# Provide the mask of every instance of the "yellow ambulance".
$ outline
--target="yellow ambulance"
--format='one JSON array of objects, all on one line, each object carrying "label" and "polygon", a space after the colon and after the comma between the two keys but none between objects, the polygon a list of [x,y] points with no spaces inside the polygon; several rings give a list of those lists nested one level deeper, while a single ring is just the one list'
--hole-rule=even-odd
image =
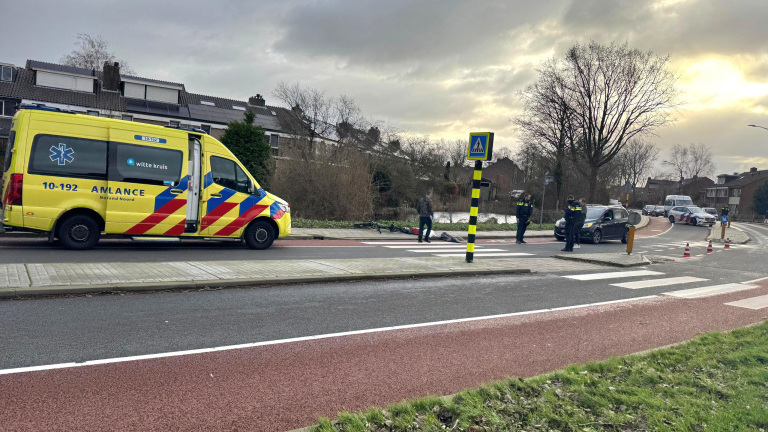
[{"label": "yellow ambulance", "polygon": [[5,230],[46,232],[51,240],[58,239],[66,249],[92,249],[102,234],[133,238],[197,238],[242,239],[252,249],[267,249],[277,237],[289,236],[291,230],[290,207],[286,202],[262,189],[237,159],[222,143],[200,130],[171,128],[72,113],[40,105],[21,107],[14,117],[4,160],[2,206],[2,222]]}]

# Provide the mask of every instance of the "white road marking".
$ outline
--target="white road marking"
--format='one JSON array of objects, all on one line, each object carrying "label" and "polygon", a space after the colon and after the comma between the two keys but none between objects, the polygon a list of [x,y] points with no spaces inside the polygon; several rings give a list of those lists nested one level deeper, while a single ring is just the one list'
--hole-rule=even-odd
[{"label": "white road marking", "polygon": [[[416,248],[414,247],[423,248],[458,248],[462,247],[466,248],[466,244],[430,244],[432,243],[412,244],[413,243],[406,245],[385,245],[384,247],[392,249],[399,249]],[[482,246],[476,245],[477,248]]]},{"label": "white road marking", "polygon": [[[456,251],[452,250],[440,249],[412,249],[406,251],[410,252],[419,253],[442,253]],[[503,249],[483,249],[479,252],[508,252],[507,250]],[[466,251],[466,245],[465,247],[456,249],[458,251],[462,250]]]},{"label": "white road marking", "polygon": [[638,289],[669,285],[705,281],[708,279],[685,276],[682,277],[667,278],[659,279],[655,279],[640,281],[620,283],[611,285],[623,288],[634,289]]},{"label": "white road marking", "polygon": [[[527,253],[501,252],[493,252],[487,253],[480,251],[482,252],[475,252],[473,256],[476,257],[498,257],[527,256],[532,256],[535,254]],[[451,254],[447,253],[445,254],[435,254],[435,256],[440,257],[461,257],[466,255],[463,253],[455,253]]]},{"label": "white road marking", "polygon": [[[419,245],[418,241],[414,238],[413,240],[407,241],[379,241],[363,242],[361,243],[372,245],[410,245],[414,246]],[[420,244],[425,244],[429,245],[429,243],[424,242]]]},{"label": "white road marking", "polygon": [[660,297],[655,295],[641,297],[569,306],[503,314],[430,322],[351,331],[259,342],[208,348],[124,357],[86,361],[77,363],[73,362],[7,369],[0,370],[0,375],[38,371],[69,368],[134,361],[173,357],[196,354],[200,354],[275,345],[333,338],[357,335],[435,326],[477,321],[498,319],[549,312],[577,309],[589,307],[631,302],[650,299]]},{"label": "white road marking", "polygon": [[597,280],[604,279],[628,277],[643,276],[660,275],[665,273],[647,270],[638,270],[634,271],[627,271],[611,272],[587,274],[562,276],[567,278],[584,281]]},{"label": "white road marking", "polygon": [[670,224],[670,227],[666,230],[658,234],[656,234],[648,236],[644,236],[637,238],[639,239],[643,239],[657,237],[663,235],[669,231],[674,228],[675,225],[674,224]]},{"label": "white road marking", "polygon": [[749,285],[742,283],[729,283],[727,284],[715,285],[711,286],[674,291],[663,293],[665,295],[681,298],[687,298],[691,299],[694,298],[707,297],[716,295],[730,293],[755,288],[755,286]]},{"label": "white road marking", "polygon": [[756,297],[749,298],[733,302],[725,303],[727,305],[745,308],[756,310],[768,307],[768,295],[764,295]]},{"label": "white road marking", "polygon": [[340,246],[318,246],[296,245],[276,245],[273,247],[280,248],[371,248],[375,246],[350,245]]}]

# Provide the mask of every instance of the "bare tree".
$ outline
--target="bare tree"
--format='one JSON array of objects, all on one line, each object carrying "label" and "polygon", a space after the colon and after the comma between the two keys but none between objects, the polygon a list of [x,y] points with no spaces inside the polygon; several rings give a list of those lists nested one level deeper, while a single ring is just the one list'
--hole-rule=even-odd
[{"label": "bare tree", "polygon": [[308,158],[316,150],[317,142],[323,139],[332,139],[336,128],[334,102],[321,91],[316,89],[302,87],[298,82],[291,84],[279,82],[272,94],[291,108],[291,116],[283,119],[286,130],[293,138],[293,144],[301,150],[302,158]]},{"label": "bare tree", "polygon": [[672,121],[674,109],[678,106],[676,83],[677,78],[668,68],[669,56],[657,56],[652,53],[629,48],[628,43],[605,46],[592,41],[589,45],[575,45],[568,52],[563,63],[564,75],[569,97],[565,98],[574,117],[574,134],[571,144],[571,150],[576,161],[584,161],[581,169],[589,183],[589,199],[594,201],[598,188],[599,169],[610,162],[632,138],[648,134]]},{"label": "bare tree", "polygon": [[688,173],[689,155],[689,149],[683,145],[679,144],[675,144],[672,149],[671,156],[668,160],[662,162],[673,171],[674,175],[681,183],[686,177]]},{"label": "bare tree", "polygon": [[709,176],[713,174],[715,170],[715,166],[712,160],[713,156],[711,149],[707,146],[701,143],[696,144],[691,144],[688,151],[689,157],[689,168],[688,172],[689,178],[696,177]]},{"label": "bare tree", "polygon": [[451,166],[455,169],[465,166],[467,163],[468,140],[462,139],[458,139],[446,144],[448,156],[449,161],[451,162]]},{"label": "bare tree", "polygon": [[[659,150],[655,144],[646,142],[639,139],[632,139],[616,157],[618,168],[622,175],[622,179],[630,184],[634,190],[651,171],[659,154]],[[633,193],[633,198],[636,198],[636,193]]]},{"label": "bare tree", "polygon": [[93,69],[100,70],[103,66],[105,62],[112,63],[116,61],[120,64],[121,72],[127,74],[133,74],[135,73],[125,60],[118,60],[115,54],[109,50],[109,44],[101,35],[93,36],[80,32],[77,36],[78,42],[74,43],[78,48],[74,50],[60,59],[60,63],[64,65],[88,69]]}]

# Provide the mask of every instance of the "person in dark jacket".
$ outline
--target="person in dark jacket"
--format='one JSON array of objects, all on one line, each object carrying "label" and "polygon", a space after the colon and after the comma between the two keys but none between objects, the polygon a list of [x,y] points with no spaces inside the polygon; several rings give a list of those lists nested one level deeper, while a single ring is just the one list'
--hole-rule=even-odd
[{"label": "person in dark jacket", "polygon": [[729,208],[727,205],[724,205],[721,210],[721,217],[726,217],[727,219],[727,226],[730,227]]},{"label": "person in dark jacket", "polygon": [[525,198],[520,200],[517,204],[516,216],[517,222],[517,244],[525,244],[524,235],[528,225],[529,219],[532,214],[533,205],[531,201],[531,194],[525,194]]},{"label": "person in dark jacket", "polygon": [[578,199],[582,210],[574,224],[574,248],[580,248],[580,232],[584,225],[586,218],[587,211],[586,202],[584,198]]},{"label": "person in dark jacket", "polygon": [[574,234],[574,226],[576,221],[580,216],[582,209],[580,203],[574,200],[573,196],[568,196],[568,201],[567,205],[564,209],[565,228],[566,246],[561,250],[567,252],[573,252]]},{"label": "person in dark jacket", "polygon": [[418,242],[421,243],[422,239],[423,229],[426,224],[427,229],[424,237],[427,243],[430,243],[430,236],[432,228],[432,221],[434,216],[431,199],[432,193],[431,191],[427,191],[425,196],[419,199],[416,209],[419,214],[419,227]]}]

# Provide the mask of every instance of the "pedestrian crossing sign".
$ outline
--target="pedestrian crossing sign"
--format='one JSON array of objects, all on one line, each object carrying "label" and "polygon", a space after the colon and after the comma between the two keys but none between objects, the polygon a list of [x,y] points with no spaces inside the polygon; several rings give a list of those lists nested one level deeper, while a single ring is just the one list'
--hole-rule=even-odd
[{"label": "pedestrian crossing sign", "polygon": [[470,133],[470,138],[468,148],[468,153],[467,160],[475,160],[486,161],[492,159],[492,151],[494,134],[491,132],[476,132],[474,133]]}]

